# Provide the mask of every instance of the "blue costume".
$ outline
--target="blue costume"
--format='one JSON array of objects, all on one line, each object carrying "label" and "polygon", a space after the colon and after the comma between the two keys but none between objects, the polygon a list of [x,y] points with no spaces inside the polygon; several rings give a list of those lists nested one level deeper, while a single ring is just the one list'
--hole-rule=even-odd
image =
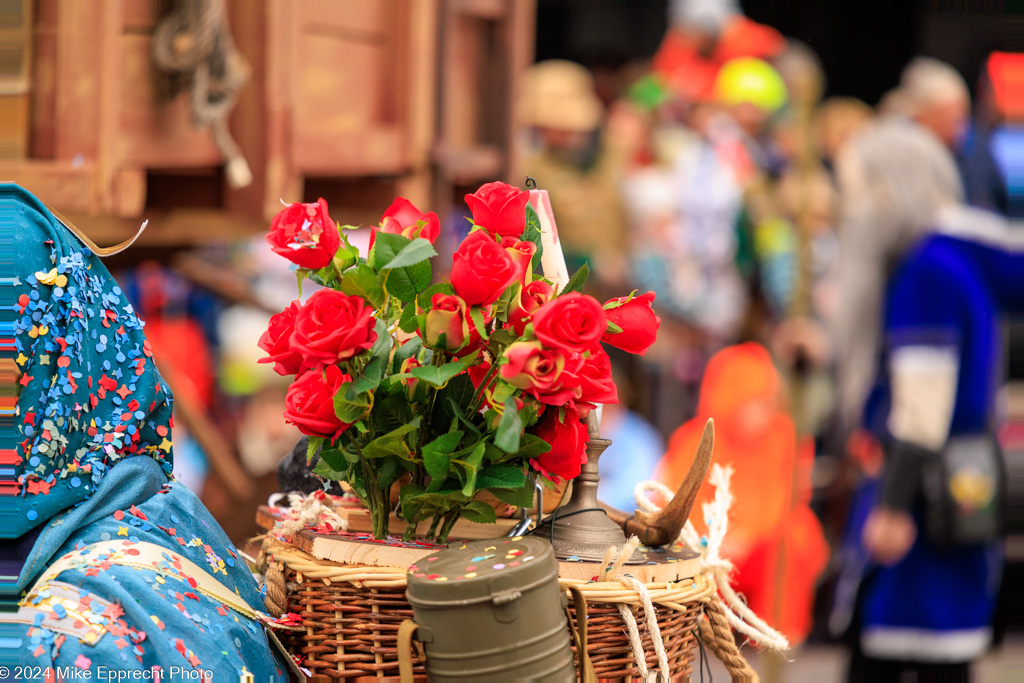
[{"label": "blue costume", "polygon": [[43,680],[49,667],[91,672],[93,679],[128,670],[161,670],[163,680],[185,679],[203,671],[206,678],[253,674],[257,680],[288,680],[290,662],[274,650],[263,624],[261,592],[242,558],[195,494],[172,480],[171,393],[156,369],[141,321],[98,257],[40,202],[18,186],[0,184],[0,240],[5,258],[0,286],[0,361],[14,370],[16,406],[6,413],[0,445],[0,540],[0,660],[26,680]]},{"label": "blue costume", "polygon": [[[859,593],[860,649],[868,658],[945,663],[968,662],[983,653],[990,643],[992,618],[1002,570],[1002,541],[943,547],[936,545],[926,533],[921,500],[921,462],[889,446],[885,472],[880,480],[867,481],[859,493],[851,515],[849,535],[842,551],[842,567],[834,626],[849,620]],[[999,325],[1004,312],[1024,310],[1024,255],[1007,244],[1008,231],[973,234],[963,231],[927,234],[900,260],[886,292],[882,376],[865,410],[865,425],[885,444],[891,444],[891,373],[895,359],[902,353],[939,353],[955,359],[956,376],[955,397],[948,425],[948,440],[994,433],[996,395],[1000,388],[1004,352]],[[880,503],[890,508],[913,511],[919,532],[910,552],[894,566],[873,566],[860,542],[861,534],[871,508]]]}]

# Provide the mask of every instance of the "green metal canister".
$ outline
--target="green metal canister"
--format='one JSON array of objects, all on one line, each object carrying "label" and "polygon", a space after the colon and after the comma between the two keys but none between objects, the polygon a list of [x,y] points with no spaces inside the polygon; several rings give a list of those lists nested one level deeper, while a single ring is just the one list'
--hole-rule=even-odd
[{"label": "green metal canister", "polygon": [[421,559],[409,568],[407,599],[413,608],[418,629],[415,637],[425,645],[427,674],[432,682],[486,680],[492,683],[507,681],[574,681],[575,673],[563,596],[558,584],[558,567],[551,545],[541,538],[526,536],[463,543]]}]

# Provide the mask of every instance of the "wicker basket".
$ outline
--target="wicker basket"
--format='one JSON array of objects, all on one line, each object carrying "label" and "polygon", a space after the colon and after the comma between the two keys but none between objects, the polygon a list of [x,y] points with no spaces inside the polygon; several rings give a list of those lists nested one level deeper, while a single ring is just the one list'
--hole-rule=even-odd
[{"label": "wicker basket", "polygon": [[[402,621],[414,615],[405,597],[406,569],[344,565],[318,559],[291,546],[271,542],[264,550],[268,563],[268,609],[273,613],[292,612],[300,615],[302,630],[284,634],[282,640],[291,654],[302,658],[302,665],[320,680],[367,677],[384,678],[398,677],[397,632]],[[658,660],[646,623],[645,611],[635,589],[618,581],[592,582],[562,580],[563,590],[572,585],[580,589],[587,601],[587,649],[599,678],[614,679],[641,676],[618,605],[629,605],[638,625],[648,670],[658,671]],[[714,583],[700,576],[677,583],[647,584],[648,593],[657,610],[657,619],[673,679],[692,673],[697,627],[704,603],[715,593]],[[414,654],[414,670],[417,676],[424,676],[422,663]],[[575,620],[575,607],[569,609]]]}]

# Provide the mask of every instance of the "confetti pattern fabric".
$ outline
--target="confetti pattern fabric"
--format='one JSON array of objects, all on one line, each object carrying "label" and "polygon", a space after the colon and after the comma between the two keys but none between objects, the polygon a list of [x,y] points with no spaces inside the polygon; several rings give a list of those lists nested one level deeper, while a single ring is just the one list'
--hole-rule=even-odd
[{"label": "confetti pattern fabric", "polygon": [[17,538],[69,506],[79,503],[92,493],[113,464],[127,456],[146,455],[160,463],[169,476],[171,469],[171,394],[156,368],[139,317],[103,264],[34,197],[16,185],[0,185],[0,210],[5,224],[13,224],[13,271],[2,278],[6,299],[12,299],[13,320],[7,349],[13,356],[17,401],[13,416],[16,444],[0,452],[0,538]]},{"label": "confetti pattern fabric", "polygon": [[[285,660],[271,649],[263,625],[196,590],[193,578],[175,569],[172,552],[196,564],[256,610],[262,609],[262,596],[254,578],[215,520],[192,492],[172,481],[172,398],[155,365],[138,316],[103,264],[40,203],[22,188],[0,184],[0,240],[4,256],[0,282],[0,370],[14,378],[14,400],[0,404],[4,440],[0,441],[0,543],[8,547],[29,547],[15,571],[0,572],[0,661],[29,666],[89,672],[162,669],[165,680],[253,677],[257,680],[288,680]],[[118,565],[118,559],[143,542],[168,548],[167,565],[159,570]],[[58,557],[82,553],[83,561],[20,598]],[[112,542],[117,551],[102,557],[88,555],[91,544]]]}]

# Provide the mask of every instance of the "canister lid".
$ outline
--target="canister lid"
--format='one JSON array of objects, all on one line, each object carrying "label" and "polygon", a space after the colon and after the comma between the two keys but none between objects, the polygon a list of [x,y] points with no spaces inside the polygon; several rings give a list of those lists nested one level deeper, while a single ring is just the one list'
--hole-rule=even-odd
[{"label": "canister lid", "polygon": [[453,544],[447,549],[420,559],[409,567],[407,597],[415,607],[440,607],[490,602],[496,597],[500,600],[515,599],[515,591],[526,591],[552,580],[557,581],[558,566],[550,544],[542,538],[533,536],[518,536]]}]

